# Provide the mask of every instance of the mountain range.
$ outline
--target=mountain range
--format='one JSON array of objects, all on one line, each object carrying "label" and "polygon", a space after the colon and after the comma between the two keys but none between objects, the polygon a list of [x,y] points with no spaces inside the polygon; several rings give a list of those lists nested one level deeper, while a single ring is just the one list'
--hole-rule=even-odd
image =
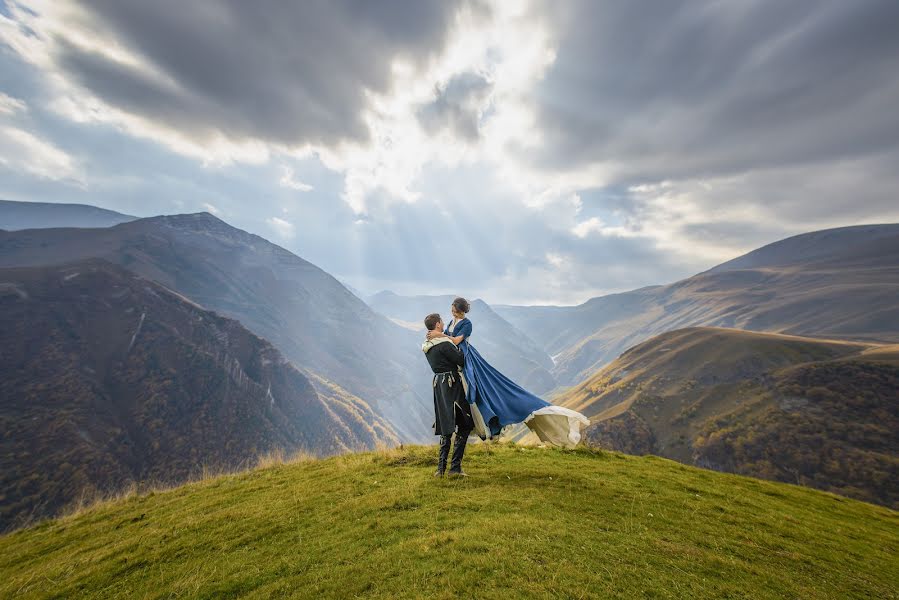
[{"label": "mountain range", "polygon": [[541,343],[544,350],[555,358],[553,373],[559,384],[567,387],[583,381],[631,347],[660,333],[689,326],[710,326],[799,335],[887,342],[899,342],[899,226],[895,224],[847,227],[798,235],[769,245],[704,272],[678,282],[598,297],[573,307],[492,306],[499,315]]},{"label": "mountain range", "polygon": [[[50,512],[81,488],[111,489],[125,482],[169,476],[173,481],[192,476],[197,463],[230,468],[274,447],[323,454],[408,442],[432,442],[431,374],[419,350],[425,313],[442,312],[448,322],[451,296],[404,297],[386,291],[364,299],[325,271],[277,245],[205,213],[136,219],[71,205],[0,203],[0,300],[18,308],[4,316],[8,346],[0,361],[5,386],[0,413],[7,416],[8,469],[3,484],[4,503],[18,518],[29,505]],[[897,442],[883,425],[895,422],[894,347],[899,333],[899,225],[869,225],[822,231],[788,238],[678,282],[599,297],[575,307],[492,306],[480,299],[472,300],[473,342],[492,364],[530,390],[587,414],[595,421],[584,437],[590,443],[632,452],[661,454],[684,462],[809,485],[893,505]],[[214,439],[186,437],[185,423],[197,423],[191,409],[216,400],[201,390],[225,377],[253,383],[249,388],[208,388],[213,396],[259,408],[269,396],[294,399],[295,412],[277,417],[258,414],[250,431],[259,431],[255,446],[234,431],[233,414],[200,409],[205,429],[228,432]],[[130,399],[158,398],[170,411],[154,421],[127,411],[115,424],[92,433],[80,425],[99,406],[129,406]],[[125,338],[156,325],[168,331],[145,358],[138,344],[122,354]],[[150,430],[161,439],[184,440],[176,457],[133,442]],[[137,310],[160,295],[173,305],[171,322]],[[214,340],[238,328],[232,337],[257,340],[255,355]],[[109,289],[129,289],[134,301],[117,314]],[[40,463],[29,448],[43,433],[50,462]],[[236,376],[215,359],[217,347],[241,364]],[[282,367],[276,374],[251,365],[270,360]],[[263,379],[283,382],[260,396]],[[131,431],[128,444],[114,444],[119,431]],[[165,386],[155,379],[159,364],[166,365]],[[65,483],[59,488],[45,480],[43,470]],[[190,325],[193,314],[203,314],[204,327]],[[67,409],[64,388],[78,390]],[[200,369],[187,369],[199,356],[208,356]],[[78,476],[51,470],[59,462]],[[59,227],[17,229],[45,222]],[[33,416],[36,430],[21,424]],[[194,390],[182,399],[175,389]],[[129,388],[118,382],[129,372]]]},{"label": "mountain range", "polygon": [[101,229],[55,228],[0,233],[0,267],[54,265],[87,258],[101,258],[174,290],[197,304],[237,320],[253,332],[271,342],[293,363],[340,385],[369,404],[376,413],[384,416],[402,439],[425,441],[431,421],[429,370],[418,349],[421,337],[377,314],[328,273],[267,240],[231,226],[208,213],[144,218]]},{"label": "mountain range", "polygon": [[252,466],[261,454],[279,451],[324,455],[399,443],[393,428],[364,402],[320,377],[300,371],[267,341],[251,333],[238,322],[205,310],[177,293],[102,259],[88,259],[59,266],[0,268],[0,398],[0,490],[0,531],[26,519],[47,516],[82,495],[110,493],[137,482],[177,483],[201,474],[204,468],[227,469]]}]

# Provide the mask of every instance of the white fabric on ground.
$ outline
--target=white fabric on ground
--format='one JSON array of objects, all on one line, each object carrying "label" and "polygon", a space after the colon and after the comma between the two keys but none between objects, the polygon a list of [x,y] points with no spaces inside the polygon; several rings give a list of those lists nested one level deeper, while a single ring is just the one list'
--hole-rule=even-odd
[{"label": "white fabric on ground", "polygon": [[576,446],[581,439],[581,428],[589,425],[590,421],[583,415],[573,410],[559,406],[551,405],[537,410],[529,415],[524,422],[539,438],[542,442],[569,448]]}]

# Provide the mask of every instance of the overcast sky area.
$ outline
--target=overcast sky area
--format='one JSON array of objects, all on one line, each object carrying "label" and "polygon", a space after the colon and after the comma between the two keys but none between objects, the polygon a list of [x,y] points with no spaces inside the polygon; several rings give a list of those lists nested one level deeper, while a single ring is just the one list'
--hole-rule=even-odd
[{"label": "overcast sky area", "polygon": [[289,249],[367,294],[387,288],[401,294],[457,293],[495,303],[575,304],[597,295],[676,281],[769,242],[807,231],[865,223],[899,222],[899,2],[892,0],[805,0],[488,2],[436,0],[207,1],[63,0],[16,2],[0,0],[0,199],[87,203],[139,216],[207,211]]}]

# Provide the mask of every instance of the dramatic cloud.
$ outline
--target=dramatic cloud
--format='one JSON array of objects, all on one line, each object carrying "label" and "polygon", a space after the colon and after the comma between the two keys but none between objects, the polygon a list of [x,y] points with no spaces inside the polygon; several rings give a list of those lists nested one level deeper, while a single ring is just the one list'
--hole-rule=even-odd
[{"label": "dramatic cloud", "polygon": [[260,142],[294,148],[366,140],[371,135],[365,120],[370,94],[390,92],[395,67],[404,64],[420,70],[440,51],[461,3],[441,0],[370,2],[362,0],[344,0],[289,3],[269,1],[251,3],[225,0],[198,3],[95,0],[78,3],[60,0],[37,6],[34,16],[20,9],[18,13],[37,40],[19,40],[19,47],[32,50],[43,41],[42,51],[31,56],[45,68],[55,70],[62,80],[85,90],[110,109],[143,124],[142,133],[157,132],[163,140],[177,139],[187,144]]},{"label": "dramatic cloud", "polygon": [[553,5],[547,13],[555,22],[557,58],[540,85],[540,126],[545,142],[533,155],[535,162],[549,169],[568,169],[575,165],[600,165],[608,172],[607,181],[649,181],[744,172],[748,169],[844,158],[896,148],[899,132],[899,84],[899,4],[891,0],[862,0],[858,2],[803,0],[786,3],[770,0],[746,2],[644,1],[623,2],[586,0]]}]

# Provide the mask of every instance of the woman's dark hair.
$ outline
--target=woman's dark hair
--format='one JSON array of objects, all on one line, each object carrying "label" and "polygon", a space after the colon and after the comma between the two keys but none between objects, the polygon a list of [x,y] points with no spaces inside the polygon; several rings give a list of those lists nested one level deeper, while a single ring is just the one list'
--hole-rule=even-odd
[{"label": "woman's dark hair", "polygon": [[466,299],[461,297],[458,297],[453,301],[452,305],[456,310],[466,315],[470,310],[470,303]]},{"label": "woman's dark hair", "polygon": [[435,313],[428,315],[424,320],[424,324],[429,332],[433,330],[437,323],[442,320],[439,314]]}]

